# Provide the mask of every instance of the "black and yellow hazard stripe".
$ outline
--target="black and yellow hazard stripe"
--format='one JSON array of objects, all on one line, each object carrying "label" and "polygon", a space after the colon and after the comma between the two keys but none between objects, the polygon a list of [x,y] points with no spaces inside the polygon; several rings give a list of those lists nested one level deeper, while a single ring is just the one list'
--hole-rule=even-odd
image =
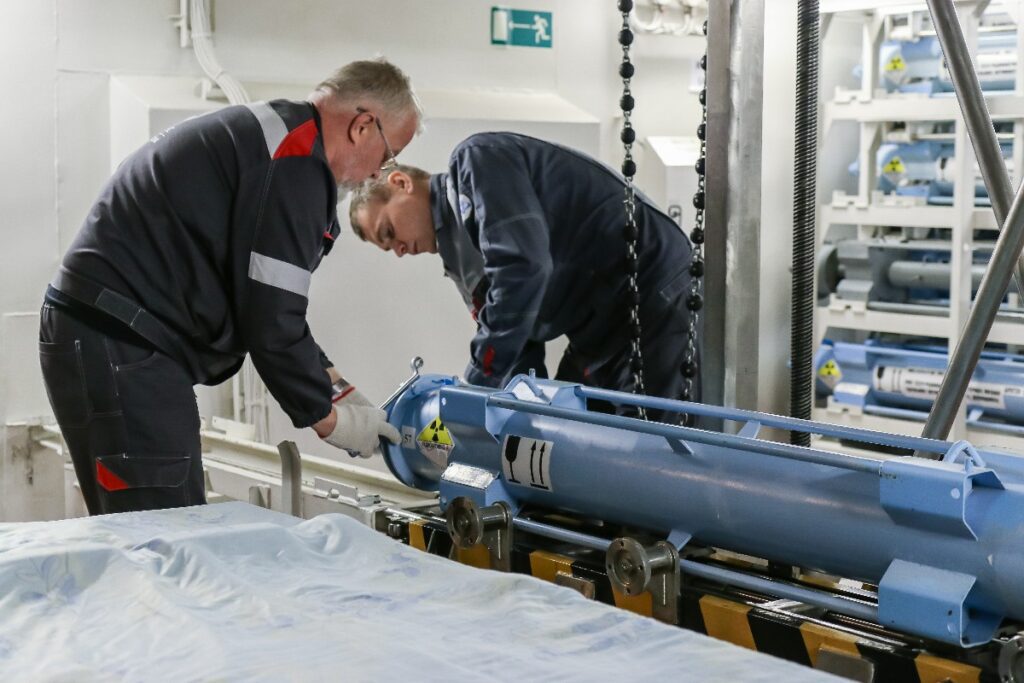
[{"label": "black and yellow hazard stripe", "polygon": [[[898,647],[792,614],[762,609],[738,600],[699,592],[691,588],[686,590],[680,598],[680,626],[754,650],[813,667],[823,651],[867,660],[873,667],[876,681],[897,681],[911,683],[994,683],[998,677],[977,667],[923,653],[910,647]],[[614,592],[600,561],[574,558],[541,550],[527,550],[518,548],[513,551],[513,569],[551,581],[559,571],[592,581],[596,589],[597,599],[647,616],[651,614],[651,596],[647,594],[632,598]],[[517,551],[521,559],[515,562]]]},{"label": "black and yellow hazard stripe", "polygon": [[923,683],[939,683],[945,681],[949,681],[953,683],[978,683],[983,680],[998,680],[992,676],[985,676],[980,668],[923,653],[919,653],[914,660],[919,679]]},{"label": "black and yellow hazard stripe", "polygon": [[415,548],[423,551],[427,551],[428,545],[427,536],[434,531],[428,528],[424,522],[419,520],[409,521],[408,528],[408,533],[409,545]]},{"label": "black and yellow hazard stripe", "polygon": [[[439,555],[449,556],[452,546],[451,540],[447,533],[430,527],[422,520],[413,520],[408,523],[408,537],[410,546]],[[466,549],[462,548],[455,548],[455,558],[458,562],[472,566],[487,569],[491,565],[489,552],[485,546],[478,544]]]},{"label": "black and yellow hazard stripe", "polygon": [[685,618],[694,612],[683,609],[685,626],[714,637],[761,652],[813,667],[823,652],[865,660],[873,666],[876,681],[905,681],[909,683],[979,683],[998,680],[997,676],[978,667],[925,653],[908,646],[898,646],[861,636],[792,614],[762,609],[740,602],[712,595],[694,595],[689,598],[698,605],[699,619]]},{"label": "black and yellow hazard stripe", "polygon": [[[867,660],[875,671],[874,681],[895,681],[911,683],[994,683],[1000,679],[996,673],[954,660],[922,652],[917,649],[859,635],[793,614],[763,609],[745,602],[702,592],[688,585],[680,597],[680,626],[721,640],[812,667],[816,665],[823,652]],[[604,569],[602,558],[577,558],[549,551],[515,546],[512,555],[512,571],[554,582],[559,572],[593,583],[596,600],[647,616],[653,612],[650,594],[630,598],[614,591]],[[449,555],[452,546],[446,534],[415,521],[409,523],[409,544],[422,550],[429,548],[434,554]],[[467,550],[457,550],[456,560],[479,567],[489,567],[489,556],[483,545]],[[445,537],[430,542],[432,533]]]},{"label": "black and yellow hazard stripe", "polygon": [[537,578],[551,582],[555,581],[558,573],[566,573],[572,575],[572,559],[566,556],[542,550],[538,550],[529,553],[530,573]]},{"label": "black and yellow hazard stripe", "polygon": [[413,520],[408,522],[407,527],[408,544],[413,547],[429,553],[446,557],[451,556],[452,542],[447,531],[436,528],[421,520]]}]

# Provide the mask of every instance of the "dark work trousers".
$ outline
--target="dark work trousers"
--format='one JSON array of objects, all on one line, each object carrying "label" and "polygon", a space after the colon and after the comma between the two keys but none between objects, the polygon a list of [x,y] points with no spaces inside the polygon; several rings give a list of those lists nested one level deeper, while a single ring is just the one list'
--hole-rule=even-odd
[{"label": "dark work trousers", "polygon": [[[641,352],[643,357],[645,394],[649,396],[682,400],[685,379],[682,370],[686,354],[689,310],[685,307],[685,293],[673,301],[650,304],[641,308],[642,335]],[[618,338],[618,349],[609,359],[595,363],[571,341],[558,367],[556,379],[569,382],[577,382],[591,386],[631,393],[633,389],[633,380],[630,368],[630,341],[626,335]],[[673,424],[684,424],[687,416],[668,411],[648,409],[647,413],[649,420]],[[616,413],[634,417],[638,414],[634,407],[616,407],[602,401],[589,400],[588,407],[599,412]],[[689,400],[700,401],[700,376],[694,378],[692,395]],[[696,346],[698,350],[698,364],[700,344],[698,339]]]},{"label": "dark work trousers", "polygon": [[129,511],[178,507],[206,503],[201,455],[198,411],[191,378],[178,363],[102,313],[55,306],[48,302],[42,307],[40,331],[40,360],[48,397],[68,447],[88,510],[92,515]]}]

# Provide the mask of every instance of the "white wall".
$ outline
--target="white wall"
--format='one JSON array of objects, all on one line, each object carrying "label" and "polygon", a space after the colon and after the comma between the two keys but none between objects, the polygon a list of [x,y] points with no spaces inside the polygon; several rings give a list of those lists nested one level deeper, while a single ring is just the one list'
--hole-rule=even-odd
[{"label": "white wall", "polygon": [[[679,36],[642,34],[637,37],[631,52],[631,59],[635,65],[636,75],[630,86],[637,105],[632,119],[641,143],[636,155],[638,166],[643,166],[650,152],[643,140],[650,136],[695,136],[697,127],[701,120],[701,108],[696,94],[691,91],[694,65],[705,52],[706,43],[703,36]],[[621,160],[622,152],[618,135],[621,117],[618,113],[618,94],[621,90],[621,82],[616,81],[614,87],[617,92],[612,101],[615,112],[615,125],[610,135],[611,157]],[[616,50],[613,57],[617,63],[621,58],[621,50]]]},{"label": "white wall", "polygon": [[24,355],[29,354],[28,363],[36,366],[34,336],[24,339],[33,329],[32,321],[11,313],[38,311],[45,285],[57,262],[58,238],[56,219],[57,190],[54,166],[56,155],[56,134],[54,110],[56,47],[55,18],[52,3],[26,1],[7,4],[0,26],[0,77],[3,81],[5,100],[3,124],[0,128],[0,151],[5,161],[0,168],[0,245],[0,351],[5,359],[0,371],[20,379],[16,387],[5,383],[0,394],[0,413],[13,420],[24,417],[22,410],[8,410],[8,405],[38,406],[42,390],[36,374],[24,373]]}]

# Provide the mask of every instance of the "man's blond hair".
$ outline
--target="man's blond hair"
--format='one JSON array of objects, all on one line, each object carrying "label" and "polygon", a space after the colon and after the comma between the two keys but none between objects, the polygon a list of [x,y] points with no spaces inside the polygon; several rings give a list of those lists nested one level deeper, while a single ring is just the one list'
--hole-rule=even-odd
[{"label": "man's blond hair", "polygon": [[361,240],[365,241],[366,237],[362,226],[358,224],[357,214],[362,208],[374,202],[385,203],[390,199],[392,189],[387,180],[393,172],[401,172],[410,176],[414,182],[423,182],[428,181],[430,177],[429,173],[417,167],[402,164],[398,164],[385,175],[376,179],[370,179],[361,184],[351,193],[349,209],[349,217],[352,230]]}]

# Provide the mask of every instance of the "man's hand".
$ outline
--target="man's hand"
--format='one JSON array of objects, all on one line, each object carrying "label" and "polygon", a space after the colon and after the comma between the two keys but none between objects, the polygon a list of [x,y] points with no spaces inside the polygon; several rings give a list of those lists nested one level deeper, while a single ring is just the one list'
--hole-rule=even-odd
[{"label": "man's hand", "polygon": [[331,434],[337,423],[337,414],[333,407],[328,416],[313,424],[311,428],[316,432],[317,436],[322,439]]},{"label": "man's hand", "polygon": [[[348,451],[350,455],[370,458],[381,437],[385,438],[397,445],[401,439],[400,432],[387,421],[387,415],[385,411],[371,406],[336,404],[330,415],[313,426],[323,440],[334,446]],[[334,425],[329,425],[333,417]],[[327,432],[327,426],[331,426],[331,430]]]}]

